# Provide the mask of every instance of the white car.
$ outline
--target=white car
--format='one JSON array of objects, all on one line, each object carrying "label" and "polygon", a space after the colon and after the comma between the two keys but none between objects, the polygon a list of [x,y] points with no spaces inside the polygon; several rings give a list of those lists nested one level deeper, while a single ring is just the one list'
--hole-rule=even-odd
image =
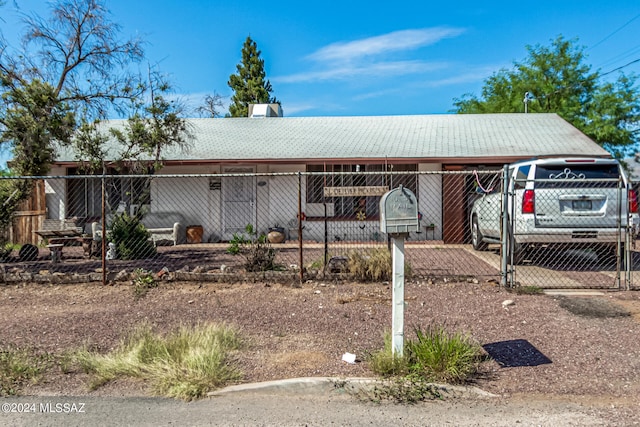
[{"label": "white car", "polygon": [[493,191],[484,193],[473,204],[470,215],[472,245],[475,250],[486,250],[489,243],[501,243],[502,211],[507,212],[509,241],[514,240],[513,251],[515,260],[529,246],[548,244],[576,244],[593,243],[595,247],[617,250],[619,242],[625,243],[625,230],[636,236],[639,222],[637,194],[630,186],[623,168],[615,159],[574,157],[576,158],[552,158],[529,160],[510,164],[508,168],[509,196],[504,210],[502,204],[502,192],[498,184]]}]

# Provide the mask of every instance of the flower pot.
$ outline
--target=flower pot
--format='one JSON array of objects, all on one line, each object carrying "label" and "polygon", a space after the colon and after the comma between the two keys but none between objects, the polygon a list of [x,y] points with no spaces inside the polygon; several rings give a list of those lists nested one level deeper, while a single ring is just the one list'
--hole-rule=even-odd
[{"label": "flower pot", "polygon": [[203,227],[199,225],[191,225],[186,227],[186,235],[187,243],[193,244],[202,242],[203,232]]},{"label": "flower pot", "polygon": [[282,243],[285,241],[286,237],[284,230],[284,228],[280,227],[272,227],[274,228],[269,228],[269,232],[267,236],[268,241],[271,243]]}]

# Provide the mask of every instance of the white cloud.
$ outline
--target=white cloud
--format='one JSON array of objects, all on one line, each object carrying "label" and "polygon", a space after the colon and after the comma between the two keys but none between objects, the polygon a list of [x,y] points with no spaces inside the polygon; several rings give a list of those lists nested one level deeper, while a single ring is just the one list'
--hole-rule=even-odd
[{"label": "white cloud", "polygon": [[434,44],[443,39],[457,36],[465,31],[459,28],[439,27],[432,28],[405,30],[397,31],[382,35],[349,42],[337,42],[324,47],[311,54],[306,58],[320,62],[348,62],[356,60],[366,56],[374,56],[394,52],[412,50],[429,45]]},{"label": "white cloud", "polygon": [[364,101],[370,99],[383,98],[388,97],[394,95],[394,96],[398,93],[402,92],[402,90],[396,87],[385,90],[370,92],[354,96],[352,99],[356,101]]},{"label": "white cloud", "polygon": [[419,61],[396,61],[394,62],[381,62],[368,64],[352,65],[345,65],[324,70],[318,71],[313,71],[272,78],[271,81],[282,83],[296,83],[312,81],[342,80],[357,77],[385,77],[406,75],[432,71],[448,67],[447,63]]},{"label": "white cloud", "polygon": [[389,55],[418,49],[422,47],[434,44],[443,39],[457,36],[463,33],[465,29],[446,27],[435,27],[433,28],[401,30],[378,36],[347,42],[339,42],[328,45],[307,56],[306,59],[314,61],[317,65],[314,70],[288,75],[271,77],[271,81],[282,83],[297,83],[319,81],[344,80],[356,78],[371,77],[381,78],[423,73],[445,68],[449,64],[442,62],[431,62],[420,60],[414,60],[392,61],[387,59]]}]

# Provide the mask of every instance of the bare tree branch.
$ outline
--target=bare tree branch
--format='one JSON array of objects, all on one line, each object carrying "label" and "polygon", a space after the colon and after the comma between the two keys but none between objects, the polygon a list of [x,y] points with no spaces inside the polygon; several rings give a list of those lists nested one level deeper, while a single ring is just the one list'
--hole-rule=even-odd
[{"label": "bare tree branch", "polygon": [[37,48],[39,63],[24,64],[23,68],[31,72],[32,77],[51,82],[55,88],[55,93],[68,101],[77,101],[94,105],[98,114],[103,114],[105,110],[104,104],[113,102],[119,99],[130,99],[129,86],[131,79],[127,68],[130,63],[138,61],[143,57],[142,42],[134,39],[121,40],[117,37],[120,27],[107,19],[109,14],[99,0],[65,0],[54,5],[51,19],[45,20],[36,15],[23,17],[28,29],[23,46],[25,52],[30,52],[32,47]]},{"label": "bare tree branch", "polygon": [[196,108],[196,112],[202,116],[213,118],[221,117],[224,106],[223,101],[224,97],[216,92],[215,91],[213,95],[207,94],[204,99],[204,104]]}]

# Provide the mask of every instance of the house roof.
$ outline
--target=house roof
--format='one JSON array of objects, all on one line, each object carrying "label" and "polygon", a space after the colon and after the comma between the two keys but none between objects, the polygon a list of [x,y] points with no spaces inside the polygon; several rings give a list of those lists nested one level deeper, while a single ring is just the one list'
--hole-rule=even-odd
[{"label": "house roof", "polygon": [[[555,114],[448,114],[438,115],[265,118],[187,119],[193,138],[186,152],[174,147],[165,151],[163,157],[167,163],[216,162],[277,162],[281,163],[337,161],[342,160],[436,162],[497,163],[537,156],[583,155],[609,157],[609,153],[573,126]],[[68,150],[59,153],[58,162],[74,162],[74,154]],[[106,121],[107,126],[122,127],[126,120]],[[112,145],[107,152],[113,157],[117,152]]]}]

